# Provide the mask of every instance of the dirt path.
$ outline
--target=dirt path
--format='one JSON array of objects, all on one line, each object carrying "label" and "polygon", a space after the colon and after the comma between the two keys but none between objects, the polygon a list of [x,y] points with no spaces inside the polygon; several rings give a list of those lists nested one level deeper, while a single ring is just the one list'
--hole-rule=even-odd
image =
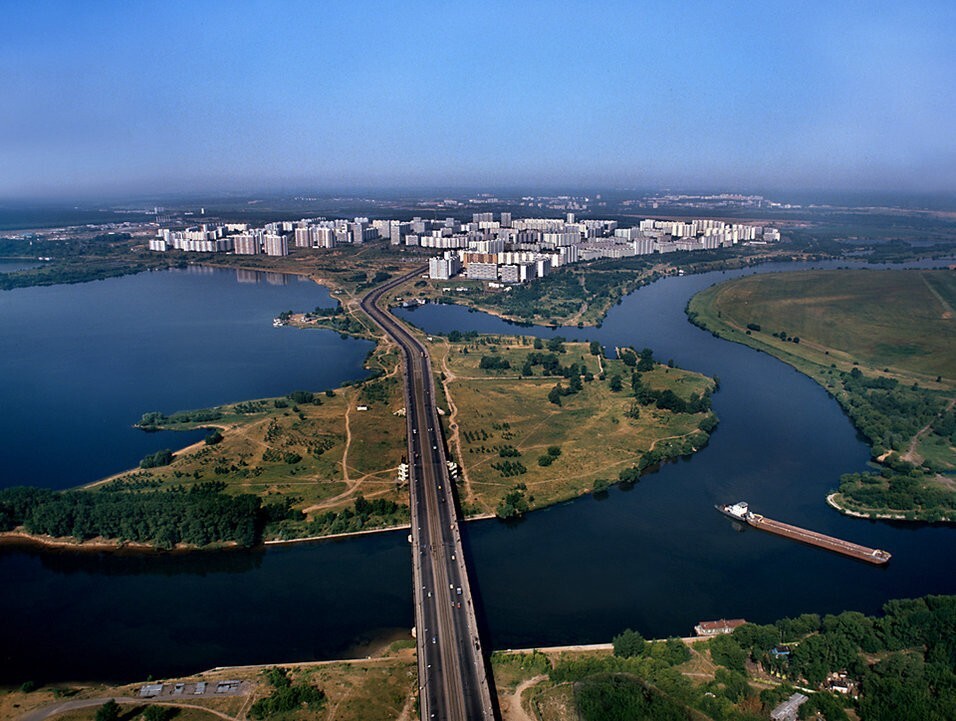
[{"label": "dirt path", "polygon": [[522,697],[525,691],[548,678],[546,675],[539,675],[532,678],[522,681],[515,689],[514,693],[504,698],[502,706],[502,713],[504,721],[537,721],[534,717],[527,712],[522,702]]},{"label": "dirt path", "polygon": [[460,462],[459,467],[463,483],[464,499],[469,502],[473,500],[474,496],[472,484],[464,458],[459,430],[458,416],[459,412],[449,385],[458,378],[448,365],[448,354],[450,350],[450,345],[446,343],[446,351],[442,358],[441,366],[444,375],[442,382],[444,393],[449,409],[450,443],[454,449]]},{"label": "dirt path", "polygon": [[350,484],[348,461],[348,455],[352,438],[351,434],[350,425],[351,399],[346,405],[344,420],[346,439],[341,461],[341,465],[343,474],[343,478],[346,483]]},{"label": "dirt path", "polygon": [[920,278],[928,290],[939,302],[943,309],[941,316],[944,319],[949,319],[953,318],[954,313],[953,309],[941,294],[930,284],[925,275],[921,273]]},{"label": "dirt path", "polygon": [[137,705],[154,704],[164,706],[172,706],[196,709],[212,714],[228,721],[239,721],[236,717],[230,716],[217,710],[195,704],[158,702],[148,699],[133,697],[107,697],[67,701],[40,708],[21,716],[19,721],[42,721],[54,715],[58,715],[68,711],[101,706],[112,699],[117,703],[123,705]]},{"label": "dirt path", "polygon": [[354,691],[354,688],[349,688],[345,694],[339,699],[335,703],[330,710],[327,717],[328,721],[333,721],[336,717],[340,705],[351,697]]},{"label": "dirt path", "polygon": [[[932,421],[917,432],[912,439],[905,453],[902,457],[905,461],[919,465],[921,464],[924,458],[916,452],[916,449],[922,439],[929,433],[932,428]],[[956,397],[947,404],[945,411],[949,413],[956,405]]]},{"label": "dirt path", "polygon": [[414,694],[410,694],[407,699],[405,704],[397,721],[413,721],[412,710],[415,699]]}]

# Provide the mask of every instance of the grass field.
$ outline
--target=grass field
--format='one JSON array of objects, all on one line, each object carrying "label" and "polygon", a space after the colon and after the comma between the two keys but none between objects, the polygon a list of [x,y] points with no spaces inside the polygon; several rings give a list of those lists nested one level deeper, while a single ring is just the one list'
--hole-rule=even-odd
[{"label": "grass field", "polygon": [[692,304],[692,310],[701,310],[705,304],[715,311],[723,325],[743,331],[750,322],[761,326],[760,340],[771,343],[770,334],[784,331],[788,336],[800,338],[800,349],[785,343],[779,346],[792,353],[807,356],[819,362],[821,357],[812,351],[828,351],[836,358],[880,370],[888,367],[893,373],[927,382],[941,375],[948,387],[956,387],[956,272],[908,270],[841,270],[753,275],[723,284],[704,292]]},{"label": "grass field", "polygon": [[[455,344],[439,338],[433,342],[433,370],[444,375],[446,404],[451,453],[461,460],[464,470],[461,494],[464,506],[472,512],[493,512],[503,496],[520,484],[534,507],[544,506],[591,492],[599,478],[614,484],[620,472],[636,464],[643,454],[666,440],[682,439],[698,432],[698,425],[707,414],[679,413],[643,405],[634,419],[635,400],[630,392],[631,369],[622,362],[590,354],[587,343],[566,343],[558,361],[563,367],[575,362],[593,376],[593,380],[583,382],[581,392],[563,397],[560,407],[550,402],[547,396],[559,381],[566,388],[570,381],[560,376],[544,375],[541,365],[535,365],[532,376],[520,374],[529,353],[548,353],[547,348],[536,351],[527,337],[484,336]],[[642,375],[645,383],[656,390],[671,389],[684,400],[712,389],[713,381],[698,374],[660,365]],[[508,369],[481,369],[482,357],[493,357],[508,362]],[[561,449],[548,466],[538,464],[552,446]],[[621,377],[623,390],[611,391],[611,378]]]},{"label": "grass field", "polygon": [[[417,670],[414,647],[407,642],[399,642],[384,650],[381,655],[362,660],[289,665],[290,676],[296,685],[305,683],[320,688],[327,697],[319,709],[286,712],[274,717],[296,721],[393,721],[397,719],[417,717],[414,706],[417,693]],[[265,678],[265,667],[241,667],[215,671],[180,679],[161,679],[165,683],[205,681],[211,683],[228,678],[255,683],[251,693],[234,696],[188,696],[181,699],[183,705],[172,718],[178,721],[210,721],[226,719],[247,719],[252,702],[269,694],[271,689]],[[52,688],[44,686],[28,694],[20,690],[0,691],[0,718],[16,718],[30,711],[68,700],[137,697],[141,683],[122,686],[63,686],[58,697]],[[51,717],[57,721],[94,721],[99,704],[92,707],[64,712]],[[141,718],[148,704],[125,704],[121,705],[121,718],[130,721]]]},{"label": "grass field", "polygon": [[322,389],[314,392],[315,401],[297,403],[290,398],[262,399],[217,407],[221,417],[216,420],[164,423],[160,427],[175,429],[216,426],[222,433],[222,441],[212,445],[200,443],[176,453],[171,465],[129,471],[92,485],[95,487],[159,488],[213,481],[226,482],[226,492],[255,494],[267,501],[290,499],[293,507],[314,516],[351,507],[359,493],[367,499],[383,498],[407,505],[407,490],[397,485],[397,468],[406,451],[405,418],[395,414],[403,407],[401,377],[397,372],[395,351],[382,349],[369,366],[389,369],[385,375],[354,386],[335,389],[330,397]]}]

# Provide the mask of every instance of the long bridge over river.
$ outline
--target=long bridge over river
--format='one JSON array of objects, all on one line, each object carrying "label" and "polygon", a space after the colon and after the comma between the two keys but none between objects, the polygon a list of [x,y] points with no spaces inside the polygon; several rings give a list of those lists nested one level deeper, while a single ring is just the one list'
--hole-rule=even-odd
[{"label": "long bridge over river", "polygon": [[489,686],[487,668],[479,635],[471,588],[462,547],[452,479],[449,475],[444,442],[434,400],[434,383],[428,350],[404,325],[378,303],[384,294],[426,270],[418,267],[413,272],[394,279],[372,290],[361,300],[361,308],[403,349],[406,378],[405,391],[411,512],[411,533],[421,718],[454,721],[470,719],[494,719],[499,716]]}]

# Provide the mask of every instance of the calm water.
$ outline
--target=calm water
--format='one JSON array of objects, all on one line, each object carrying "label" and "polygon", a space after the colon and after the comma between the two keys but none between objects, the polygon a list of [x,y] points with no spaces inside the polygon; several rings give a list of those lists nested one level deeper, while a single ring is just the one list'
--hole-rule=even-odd
[{"label": "calm water", "polygon": [[[587,498],[533,514],[514,526],[491,521],[468,524],[464,533],[478,580],[489,639],[496,648],[603,641],[629,625],[650,636],[686,634],[698,620],[733,615],[761,622],[800,612],[876,611],[886,599],[928,593],[956,593],[951,560],[956,552],[955,529],[897,525],[846,518],[828,508],[822,498],[844,472],[864,469],[869,452],[837,405],[816,384],[768,356],[716,339],[686,322],[682,308],[697,289],[751,270],[667,279],[635,293],[613,309],[601,329],[561,329],[562,335],[655,349],[657,357],[721,378],[713,406],[722,421],[709,446],[688,461],[667,465],[626,492],[615,488],[605,500]],[[218,665],[335,657],[369,636],[412,625],[408,547],[403,532],[297,548],[206,557],[124,559],[0,553],[0,633],[4,639],[0,679],[51,678],[138,678],[173,674]],[[764,514],[890,550],[895,556],[888,568],[877,568],[751,530],[741,532],[712,508],[714,503],[745,499]],[[449,306],[428,306],[403,315],[428,331],[469,330],[516,332],[516,328],[492,317]],[[314,378],[339,360],[345,345],[300,366]],[[266,321],[281,308],[310,308],[320,301],[299,304],[283,300],[263,313]],[[287,331],[314,344],[322,333]],[[154,292],[170,294],[167,275]],[[553,333],[546,329],[519,329],[539,336]],[[779,265],[760,268],[759,273],[791,268]],[[325,384],[302,382],[295,387],[320,387]]]},{"label": "calm water", "polygon": [[35,268],[41,264],[35,261],[22,261],[0,260],[0,273],[8,273]]},{"label": "calm water", "polygon": [[0,486],[27,484],[61,488],[78,485],[136,465],[144,455],[165,447],[180,447],[203,436],[203,432],[146,434],[131,427],[145,411],[171,412],[305,389],[322,390],[363,374],[361,362],[373,344],[364,341],[342,340],[335,333],[272,327],[272,317],[289,308],[306,310],[333,303],[327,291],[310,281],[291,276],[194,268],[190,270],[157,272],[82,284],[0,291],[0,439]]}]

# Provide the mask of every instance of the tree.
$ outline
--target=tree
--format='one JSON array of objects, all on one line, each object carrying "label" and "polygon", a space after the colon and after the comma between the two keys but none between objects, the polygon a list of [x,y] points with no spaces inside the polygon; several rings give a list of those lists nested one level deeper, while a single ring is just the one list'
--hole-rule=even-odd
[{"label": "tree", "polygon": [[97,709],[95,717],[96,721],[118,721],[120,714],[120,708],[116,701],[111,699]]},{"label": "tree", "polygon": [[178,714],[179,709],[173,707],[156,705],[149,705],[144,713],[144,717],[145,721],[168,721]]},{"label": "tree", "polygon": [[556,405],[561,406],[562,404],[561,400],[562,392],[562,388],[561,384],[555,385],[548,394],[548,400],[552,403]]},{"label": "tree", "polygon": [[615,375],[610,378],[609,383],[609,387],[612,392],[620,392],[623,387],[622,379],[619,375]]},{"label": "tree", "polygon": [[597,341],[591,341],[589,344],[589,351],[591,355],[598,356],[602,354],[602,349],[601,344]]},{"label": "tree", "polygon": [[646,646],[646,642],[643,636],[637,631],[628,628],[618,635],[613,637],[612,640],[614,655],[623,658],[629,658],[641,655],[644,651]]},{"label": "tree", "polygon": [[743,673],[745,669],[744,665],[748,654],[737,642],[731,635],[719,635],[711,639],[709,643],[712,658],[714,662],[727,668]]}]

